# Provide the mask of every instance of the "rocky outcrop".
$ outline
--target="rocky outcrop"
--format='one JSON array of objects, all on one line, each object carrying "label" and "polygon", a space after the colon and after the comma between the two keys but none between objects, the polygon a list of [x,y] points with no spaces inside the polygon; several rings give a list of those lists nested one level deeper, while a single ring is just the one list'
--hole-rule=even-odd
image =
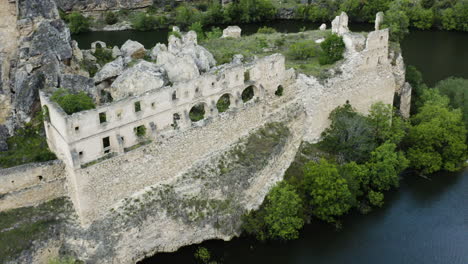
[{"label": "rocky outcrop", "polygon": [[98,71],[94,77],[94,82],[96,83],[100,83],[106,80],[117,77],[118,76],[123,72],[124,68],[124,63],[122,57],[118,57],[117,59],[103,66],[103,67],[99,72]]},{"label": "rocky outcrop", "polygon": [[228,38],[226,37],[235,38],[240,38],[241,36],[241,28],[237,26],[229,26],[223,30],[223,33],[222,38]]},{"label": "rocky outcrop", "polygon": [[136,41],[131,40],[127,40],[122,46],[120,50],[121,50],[122,54],[125,58],[136,59],[142,58],[145,56],[146,52],[144,46],[140,43]]},{"label": "rocky outcrop", "polygon": [[100,1],[92,0],[55,0],[59,9],[66,11],[78,10],[81,11],[106,11],[110,10],[131,9],[141,8],[150,6],[153,4],[153,0],[98,0]]},{"label": "rocky outcrop", "polygon": [[112,83],[110,91],[114,99],[117,100],[125,98],[129,96],[138,95],[142,94],[150,90],[160,88],[164,86],[168,83],[166,72],[163,68],[152,63],[145,61],[141,61],[132,67],[126,70]]},{"label": "rocky outcrop", "polygon": [[384,19],[384,13],[382,12],[378,12],[376,16],[375,23],[375,30],[380,30],[381,24],[383,23]]},{"label": "rocky outcrop", "polygon": [[97,98],[98,93],[96,88],[94,84],[94,80],[91,78],[86,77],[81,75],[73,74],[64,74],[60,76],[60,87],[63,88],[76,92],[84,92],[94,98]]}]

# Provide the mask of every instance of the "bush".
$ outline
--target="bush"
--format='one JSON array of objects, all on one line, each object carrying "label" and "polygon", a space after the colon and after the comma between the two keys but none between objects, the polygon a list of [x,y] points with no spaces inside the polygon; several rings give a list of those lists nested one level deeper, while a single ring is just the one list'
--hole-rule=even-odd
[{"label": "bush", "polygon": [[112,25],[118,22],[118,18],[116,13],[112,12],[107,12],[105,16],[105,20],[106,24],[111,25]]},{"label": "bush", "polygon": [[0,152],[0,167],[4,168],[16,166],[27,163],[34,162],[42,162],[56,159],[55,154],[49,151],[44,131],[43,120],[43,116],[41,112],[38,112],[30,122],[25,124],[23,128],[18,129],[15,133],[15,135],[7,139],[8,151]]},{"label": "bush", "polygon": [[201,263],[205,264],[209,263],[211,256],[210,252],[204,247],[198,247],[194,254],[195,259],[199,261]]},{"label": "bush", "polygon": [[198,40],[202,40],[205,39],[205,35],[204,33],[202,24],[200,22],[196,22],[192,24],[191,24],[189,28],[189,30],[194,31],[197,33]]},{"label": "bush", "polygon": [[182,38],[182,36],[180,32],[175,31],[171,31],[170,33],[169,31],[168,37],[170,36],[174,36],[180,39]]},{"label": "bush", "polygon": [[342,37],[339,36],[335,34],[331,34],[320,44],[322,51],[319,57],[319,62],[321,65],[332,64],[342,59],[343,59],[343,54],[345,50],[345,45],[343,41]]},{"label": "bush", "polygon": [[206,35],[206,39],[216,39],[221,37],[223,33],[222,34],[222,30],[218,27],[213,27],[210,29],[212,30],[205,33]]},{"label": "bush", "polygon": [[257,239],[262,240],[268,239],[290,240],[298,238],[299,232],[305,222],[301,219],[302,202],[292,186],[283,181],[279,183],[271,189],[266,198],[264,204],[260,210],[256,212],[251,212],[244,217],[243,230],[252,235],[255,235]]},{"label": "bush", "polygon": [[225,10],[226,18],[226,22],[239,23],[249,23],[262,21],[274,19],[277,14],[277,10],[270,0],[240,0],[240,1],[228,4]]},{"label": "bush", "polygon": [[142,125],[140,126],[139,126],[135,128],[134,129],[135,135],[140,138],[145,136],[146,134],[146,126]]},{"label": "bush", "polygon": [[67,20],[69,23],[68,25],[72,34],[76,34],[89,31],[90,27],[90,19],[86,17],[84,17],[81,13],[77,12],[72,12],[71,14],[67,15]]},{"label": "bush", "polygon": [[104,48],[96,48],[96,50],[94,54],[93,54],[97,59],[97,63],[101,65],[102,66],[109,62],[113,61],[112,51],[108,49]]},{"label": "bush", "polygon": [[200,12],[198,10],[186,4],[183,4],[176,8],[175,13],[175,20],[176,24],[185,27],[201,20]]},{"label": "bush", "polygon": [[131,20],[132,24],[132,27],[137,30],[142,31],[147,31],[156,29],[161,26],[165,24],[165,18],[162,16],[149,15],[141,12],[134,16],[135,17]]},{"label": "bush", "polygon": [[95,106],[92,98],[90,97],[82,91],[75,94],[62,88],[54,92],[51,97],[51,100],[59,104],[62,109],[69,115],[78,112],[95,108]]},{"label": "bush", "polygon": [[276,29],[269,27],[265,26],[260,28],[259,28],[257,32],[257,33],[264,34],[272,34],[277,32]]},{"label": "bush", "polygon": [[303,60],[316,56],[317,47],[313,41],[305,40],[304,41],[300,41],[295,43],[290,46],[288,53],[288,55],[294,59],[299,60]]},{"label": "bush", "polygon": [[405,36],[409,33],[409,29],[408,29],[410,21],[408,16],[401,6],[398,5],[398,2],[394,2],[389,10],[385,12],[384,20],[381,28],[389,28],[390,32],[390,40],[398,42],[402,41]]}]

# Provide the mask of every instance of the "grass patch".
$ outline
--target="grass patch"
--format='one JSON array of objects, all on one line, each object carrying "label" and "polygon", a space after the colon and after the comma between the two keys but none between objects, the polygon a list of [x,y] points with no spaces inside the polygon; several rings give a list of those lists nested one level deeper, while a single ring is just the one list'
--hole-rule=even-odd
[{"label": "grass patch", "polygon": [[68,212],[70,207],[68,201],[64,198],[58,198],[35,207],[28,207],[20,208],[3,212],[0,212],[0,263],[6,263],[7,261],[11,261],[16,257],[24,250],[30,249],[34,241],[41,239],[49,239],[53,226],[63,220],[57,217],[57,215]]},{"label": "grass patch", "polygon": [[329,31],[308,31],[297,33],[286,34],[282,33],[258,34],[254,34],[249,36],[244,36],[239,39],[228,38],[218,39],[208,39],[200,43],[212,53],[219,64],[229,63],[235,54],[242,54],[246,61],[252,60],[254,56],[263,57],[276,53],[280,53],[286,56],[286,68],[293,68],[298,72],[310,75],[317,76],[323,74],[322,72],[331,68],[335,65],[320,65],[318,56],[320,52],[309,52],[305,58],[297,56],[297,52],[291,51],[292,48],[297,47],[297,42],[303,45],[307,43],[307,47],[311,50],[315,49],[320,51],[320,45],[315,43],[315,40],[325,37],[330,34]]}]

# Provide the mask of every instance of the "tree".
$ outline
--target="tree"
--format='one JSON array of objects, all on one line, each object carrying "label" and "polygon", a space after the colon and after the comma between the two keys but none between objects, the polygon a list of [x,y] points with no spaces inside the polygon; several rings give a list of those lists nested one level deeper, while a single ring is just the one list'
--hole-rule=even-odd
[{"label": "tree", "polygon": [[449,171],[454,171],[460,168],[462,163],[466,160],[467,155],[466,134],[466,129],[463,122],[461,110],[451,110],[448,105],[449,101],[447,97],[443,96],[435,89],[424,91],[423,96],[424,104],[420,109],[419,113],[412,117],[411,121],[413,125],[410,129],[407,140],[410,147],[407,152],[408,157],[412,167],[420,171],[425,174],[432,173],[443,169]]},{"label": "tree", "polygon": [[386,104],[381,103],[383,102],[379,102],[372,105],[368,117],[369,122],[373,130],[374,137],[377,143],[380,144],[384,143],[386,141],[390,141],[398,145],[405,136],[408,125],[401,117],[397,115],[395,110],[392,105]]},{"label": "tree", "polygon": [[330,153],[342,156],[347,161],[363,161],[367,159],[371,151],[375,150],[376,144],[374,138],[374,132],[366,117],[359,114],[352,108],[350,104],[345,104],[344,106],[338,107],[332,111],[329,117],[331,124],[321,135],[321,141],[319,145],[320,148]]},{"label": "tree", "polygon": [[376,192],[371,190],[368,194],[368,198],[370,203],[375,206],[380,207],[382,207],[384,203],[384,194],[380,192]]},{"label": "tree", "polygon": [[81,13],[77,12],[73,12],[68,15],[67,16],[68,25],[72,34],[76,34],[89,31],[90,25],[90,19],[86,17],[84,17]]},{"label": "tree", "polygon": [[302,202],[292,186],[283,181],[279,183],[271,189],[264,202],[260,210],[249,212],[243,219],[243,230],[252,235],[255,235],[258,240],[264,240],[268,238],[273,239],[288,240],[295,239],[299,236],[299,231],[302,227],[304,223],[300,215],[302,207]]},{"label": "tree", "polygon": [[319,57],[319,63],[322,65],[328,64],[332,64],[342,59],[343,58],[343,54],[345,50],[345,45],[343,41],[342,37],[339,36],[335,34],[330,34],[320,45],[322,49],[322,52]]},{"label": "tree", "polygon": [[353,201],[353,197],[346,180],[340,176],[336,165],[329,163],[326,159],[321,159],[318,163],[312,162],[307,163],[304,168],[304,179],[306,187],[309,192],[311,198],[310,203],[312,207],[312,213],[319,219],[329,222],[336,222],[335,217],[340,216],[347,212],[351,208]]},{"label": "tree", "polygon": [[95,108],[94,102],[91,97],[90,97],[82,91],[78,93],[74,94],[69,91],[62,88],[54,92],[51,97],[51,100],[59,104],[62,109],[69,115],[78,112]]},{"label": "tree", "polygon": [[196,9],[186,4],[183,4],[176,8],[175,13],[175,20],[176,24],[184,27],[192,24],[200,20],[200,12]]},{"label": "tree", "polygon": [[205,39],[205,36],[202,24],[200,22],[196,22],[192,24],[191,24],[189,28],[189,30],[195,31],[197,34],[198,40],[202,40]]},{"label": "tree", "polygon": [[297,239],[299,234],[299,231],[302,227],[304,223],[302,219],[299,215],[302,206],[302,202],[292,186],[285,182],[281,182],[274,187],[273,187],[267,197],[267,204],[265,208],[266,213],[265,220],[268,230],[268,234],[270,238],[286,240]]},{"label": "tree", "polygon": [[403,170],[407,168],[409,163],[402,152],[396,151],[396,145],[390,142],[386,142],[378,147],[372,152],[369,161],[365,163],[369,171],[368,178],[369,176],[369,186],[374,189],[381,191],[388,190],[392,187],[397,187],[399,184],[399,175]]},{"label": "tree", "polygon": [[195,259],[199,262],[204,264],[208,264],[210,259],[211,259],[211,255],[207,248],[203,247],[198,247],[194,254]]},{"label": "tree", "polygon": [[447,96],[450,100],[450,106],[453,108],[459,108],[462,112],[465,125],[468,130],[468,79],[451,77],[436,84],[435,89],[439,90],[440,94]]},{"label": "tree", "polygon": [[405,11],[401,10],[399,5],[395,1],[391,6],[385,13],[384,20],[382,27],[385,28],[389,28],[390,32],[390,40],[400,42],[409,32],[409,19]]},{"label": "tree", "polygon": [[414,12],[411,23],[417,28],[425,30],[426,29],[430,29],[432,26],[434,22],[434,14],[432,10],[430,9],[417,8]]}]

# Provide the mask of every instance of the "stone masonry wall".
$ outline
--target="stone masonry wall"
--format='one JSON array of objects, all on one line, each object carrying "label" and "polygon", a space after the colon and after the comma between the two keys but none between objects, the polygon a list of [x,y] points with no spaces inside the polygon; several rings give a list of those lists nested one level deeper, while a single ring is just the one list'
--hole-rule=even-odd
[{"label": "stone masonry wall", "polygon": [[37,205],[52,199],[67,195],[65,188],[65,169],[64,164],[59,160],[49,162],[28,164],[16,167],[0,170],[0,211],[3,211],[20,207],[31,206]]}]

